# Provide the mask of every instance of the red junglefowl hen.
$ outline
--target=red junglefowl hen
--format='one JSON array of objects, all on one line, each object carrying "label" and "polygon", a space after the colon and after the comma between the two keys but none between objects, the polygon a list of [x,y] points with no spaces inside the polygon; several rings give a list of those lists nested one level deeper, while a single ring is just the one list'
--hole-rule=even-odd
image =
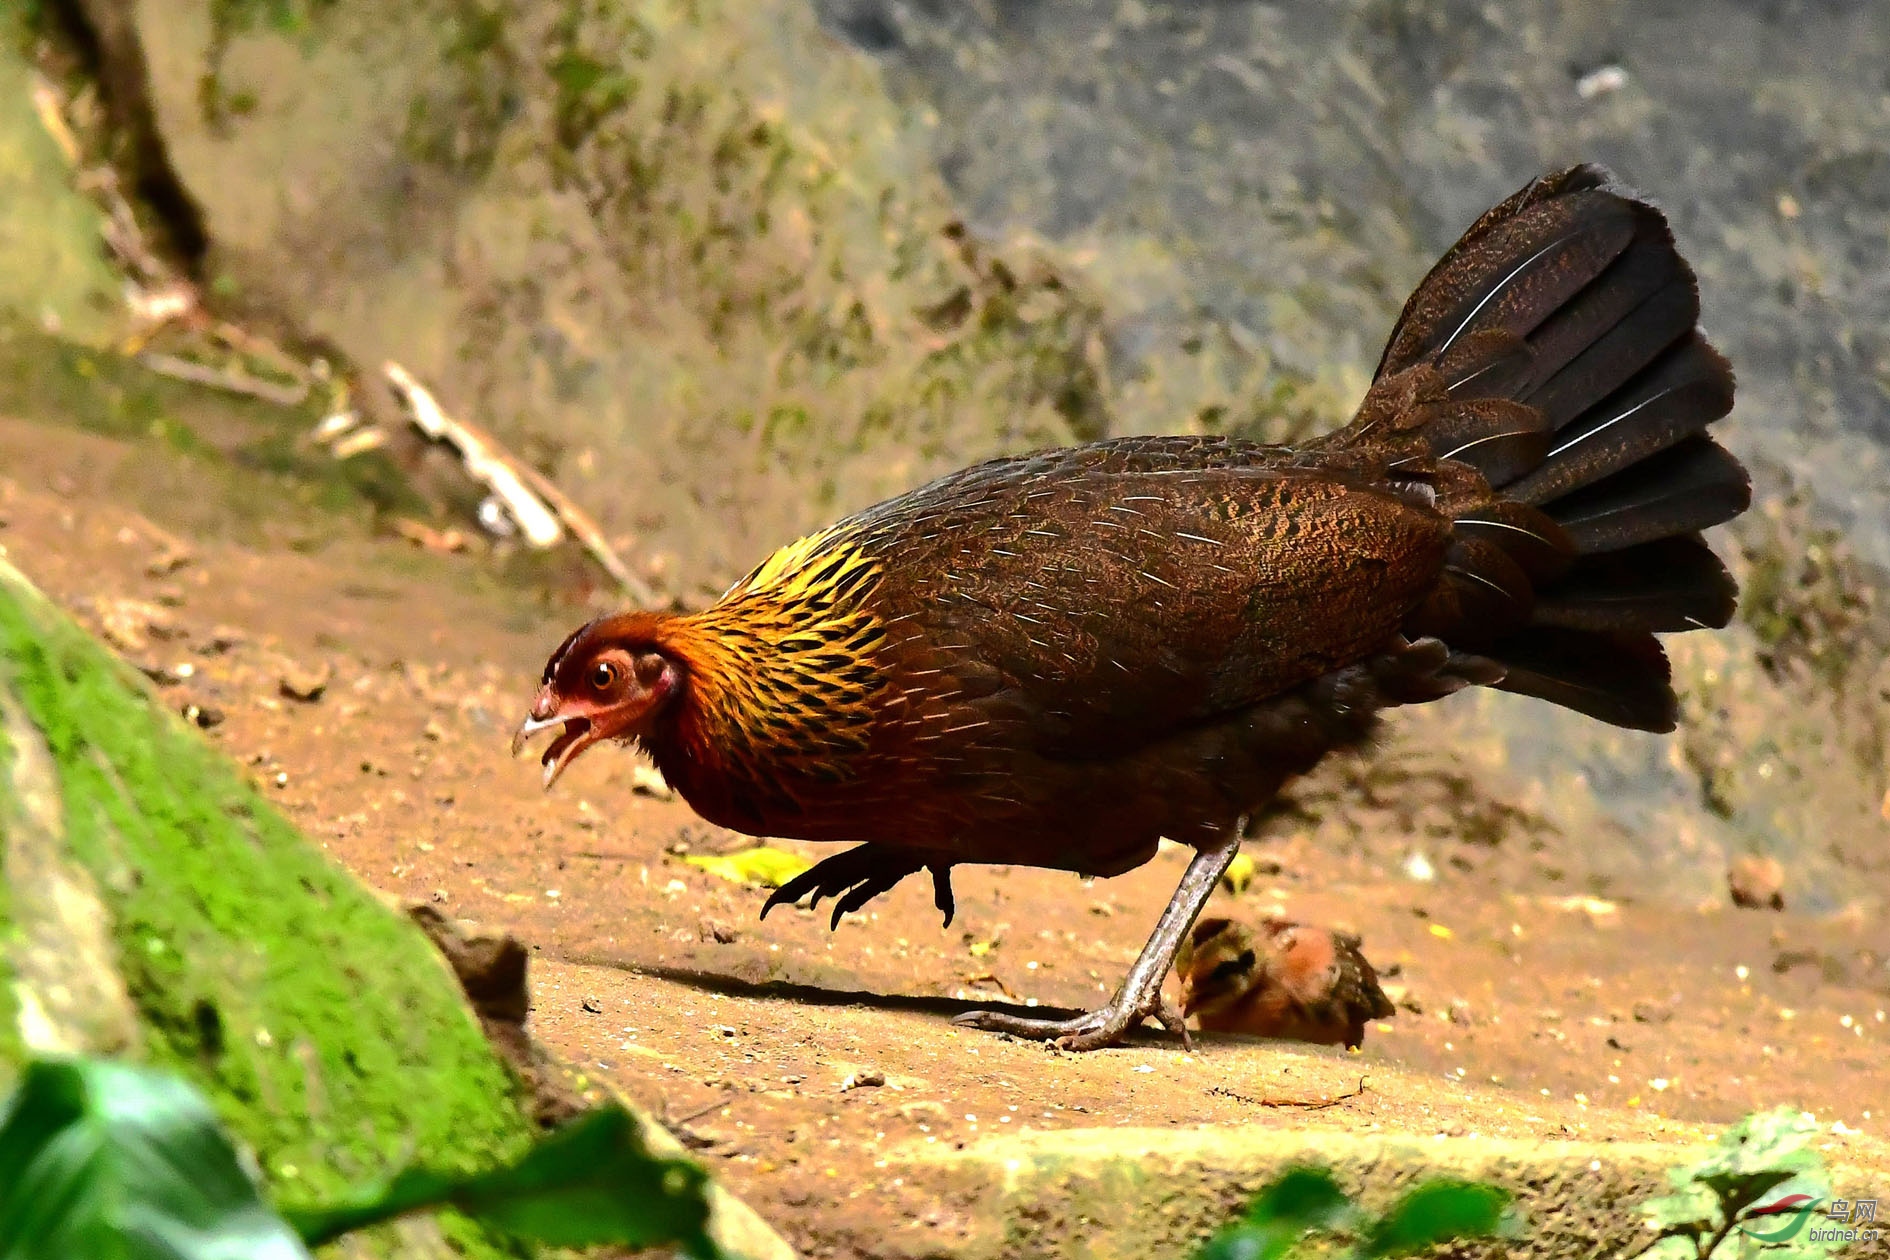
[{"label": "red junglefowl hen", "polygon": [[1395,1010],[1379,984],[1376,972],[1362,954],[1360,937],[1320,926],[1269,918],[1257,930],[1225,918],[1201,919],[1182,943],[1175,964],[1182,988],[1182,1015],[1194,1017],[1202,1031],[1236,1032],[1316,1044],[1361,1046],[1367,1021],[1392,1017]]},{"label": "red junglefowl hen", "polygon": [[1239,846],[1239,820],[1329,753],[1363,743],[1382,708],[1438,699],[1473,683],[1536,697],[1625,728],[1670,731],[1677,708],[1658,634],[1726,624],[1736,587],[1699,534],[1748,506],[1745,470],[1703,431],[1732,407],[1733,374],[1697,329],[1696,285],[1659,211],[1611,188],[1607,172],[1586,165],[1534,182],[1480,218],[1423,281],[1404,308],[1357,416],[1343,429],[1294,449],[1219,437],[1131,437],[989,461],[934,481],[779,550],[701,613],[628,612],[591,621],[557,647],[518,739],[557,730],[543,755],[547,782],[599,740],[634,740],[706,820],[753,835],[864,843],[820,863],[768,899],[836,896],[835,919],[924,868],[950,922],[950,867],[965,863],[1023,864],[1111,877],[1148,861],[1166,836],[1197,851],[1123,987],[1101,1009],[1061,1022],[978,1010],[964,1023],[1081,1049],[1108,1045],[1161,1008],[1161,983],[1184,936]]}]

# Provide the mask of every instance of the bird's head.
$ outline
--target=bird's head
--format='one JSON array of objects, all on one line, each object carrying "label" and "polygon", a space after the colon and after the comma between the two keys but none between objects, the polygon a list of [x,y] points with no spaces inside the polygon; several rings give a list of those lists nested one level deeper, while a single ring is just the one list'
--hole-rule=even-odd
[{"label": "bird's head", "polygon": [[1267,945],[1248,926],[1222,917],[1199,919],[1177,954],[1176,970],[1181,982],[1183,1014],[1210,1014],[1235,1004],[1250,990],[1265,969]]},{"label": "bird's head", "polygon": [[682,688],[683,670],[677,659],[661,643],[662,614],[631,613],[597,619],[576,630],[548,659],[534,705],[515,733],[512,746],[515,754],[530,738],[552,729],[559,732],[541,753],[546,788],[589,746],[604,740],[626,741],[645,738]]}]

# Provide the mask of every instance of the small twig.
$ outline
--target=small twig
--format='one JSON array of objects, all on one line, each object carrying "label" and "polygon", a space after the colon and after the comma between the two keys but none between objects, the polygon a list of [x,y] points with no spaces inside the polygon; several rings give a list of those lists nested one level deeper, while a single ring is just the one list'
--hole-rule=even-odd
[{"label": "small twig", "polygon": [[963,982],[968,985],[974,985],[986,982],[990,982],[1008,999],[1016,1000],[1017,994],[994,973],[989,971],[985,971],[974,975],[966,976]]},{"label": "small twig", "polygon": [[1351,1091],[1321,1100],[1307,1100],[1276,1098],[1253,1098],[1238,1093],[1223,1086],[1211,1086],[1206,1092],[1212,1095],[1224,1097],[1246,1104],[1271,1108],[1298,1108],[1312,1110],[1326,1109],[1363,1094],[1366,1089],[1366,1078],[1362,1076],[1357,1086]]},{"label": "small twig", "polygon": [[286,376],[291,377],[306,387],[311,386],[319,373],[308,364],[300,361],[267,338],[258,336],[227,322],[218,322],[211,330],[212,336],[234,350],[264,361]]},{"label": "small twig", "polygon": [[66,121],[56,91],[40,76],[34,73],[31,93],[34,106],[44,129],[49,133],[70,165],[77,167],[82,159],[82,152],[75,135]]},{"label": "small twig", "polygon": [[407,406],[412,422],[430,438],[450,444],[459,452],[468,472],[503,501],[529,542],[542,549],[556,544],[564,528],[569,530],[634,601],[647,606],[657,603],[655,592],[626,566],[592,518],[536,469],[508,453],[492,436],[471,423],[447,415],[430,392],[402,366],[390,361],[383,365],[383,372]]},{"label": "small twig", "polygon": [[70,165],[78,172],[76,182],[80,191],[95,195],[107,219],[100,229],[108,246],[130,270],[154,283],[170,279],[168,268],[145,246],[134,214],[120,187],[116,172],[107,164],[86,170],[84,149],[65,116],[64,106],[56,89],[40,75],[33,74],[31,94],[36,113]]},{"label": "small twig", "polygon": [[526,484],[519,465],[491,439],[468,424],[448,415],[431,392],[401,365],[390,361],[383,365],[384,374],[406,406],[411,422],[428,438],[448,444],[457,451],[469,475],[486,486],[503,503],[527,541],[536,548],[550,548],[560,540],[564,530],[554,513]]},{"label": "small twig", "polygon": [[520,470],[528,483],[552,506],[564,523],[635,603],[653,608],[659,601],[653,589],[625,565],[594,520],[559,488],[530,465],[521,465]]},{"label": "small twig", "polygon": [[273,383],[235,368],[217,368],[163,352],[146,351],[139,356],[139,362],[160,375],[248,396],[286,407],[298,406],[308,398],[309,385],[287,386]]},{"label": "small twig", "polygon": [[685,1126],[729,1105],[731,1098],[723,1097],[683,1117],[671,1118],[668,1114],[668,1106],[665,1102],[662,1119],[665,1128],[673,1128]]}]

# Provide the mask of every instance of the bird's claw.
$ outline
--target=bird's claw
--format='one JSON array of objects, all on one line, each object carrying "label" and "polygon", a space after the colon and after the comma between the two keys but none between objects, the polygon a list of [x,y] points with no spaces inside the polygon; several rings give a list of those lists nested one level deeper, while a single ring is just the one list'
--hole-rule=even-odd
[{"label": "bird's claw", "polygon": [[812,894],[810,908],[817,907],[823,898],[835,897],[829,928],[834,931],[845,914],[859,909],[874,897],[889,890],[907,876],[928,868],[933,875],[935,904],[944,916],[944,926],[949,927],[956,912],[949,863],[928,860],[923,856],[885,845],[865,844],[823,860],[776,889],[765,902],[759,916],[764,919],[779,904],[795,904]]},{"label": "bird's claw", "polygon": [[1181,1040],[1184,1050],[1192,1050],[1193,1042],[1179,1008],[1160,989],[1136,1002],[1120,993],[1107,1005],[1067,1020],[1033,1019],[990,1010],[973,1010],[955,1017],[952,1023],[1029,1040],[1047,1041],[1061,1049],[1078,1052],[1109,1047],[1118,1044],[1146,1018],[1153,1018]]}]

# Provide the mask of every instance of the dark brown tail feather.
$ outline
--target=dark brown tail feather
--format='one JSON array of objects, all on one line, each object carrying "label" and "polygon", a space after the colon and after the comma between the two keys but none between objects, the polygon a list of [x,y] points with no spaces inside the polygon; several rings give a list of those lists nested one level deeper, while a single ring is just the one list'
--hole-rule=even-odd
[{"label": "dark brown tail feather", "polygon": [[1732,370],[1699,331],[1697,286],[1660,211],[1615,188],[1603,169],[1584,165],[1534,182],[1483,216],[1430,272],[1406,305],[1357,420],[1325,441],[1334,448],[1382,447],[1407,466],[1424,457],[1472,467],[1490,489],[1443,500],[1458,522],[1444,577],[1407,628],[1502,662],[1508,674],[1499,685],[1632,729],[1671,730],[1675,703],[1657,634],[1724,625],[1732,614],[1737,588],[1699,532],[1737,516],[1751,501],[1746,470],[1703,432],[1732,408]]}]

